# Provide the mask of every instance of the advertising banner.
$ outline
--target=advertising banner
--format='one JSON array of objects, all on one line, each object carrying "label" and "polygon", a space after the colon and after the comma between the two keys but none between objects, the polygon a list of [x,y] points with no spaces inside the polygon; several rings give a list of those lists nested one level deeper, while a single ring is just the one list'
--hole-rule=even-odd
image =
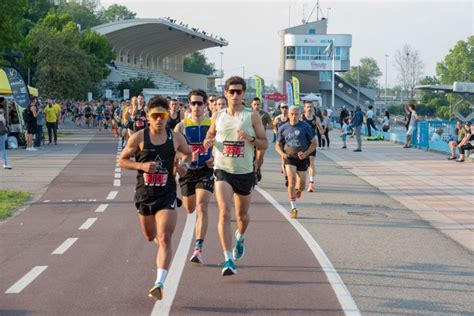
[{"label": "advertising banner", "polygon": [[289,81],[286,81],[286,93],[288,97],[288,105],[290,106],[294,105],[294,101],[292,85]]},{"label": "advertising banner", "polygon": [[28,88],[23,79],[21,75],[16,69],[9,67],[4,67],[3,69],[9,82],[12,93],[13,98],[16,104],[18,116],[20,122],[22,126],[24,125],[23,118],[22,114],[24,109],[28,107],[30,103],[29,97],[29,93]]},{"label": "advertising banner", "polygon": [[294,101],[294,105],[299,106],[300,104],[300,83],[298,78],[294,76],[292,76],[293,93]]}]

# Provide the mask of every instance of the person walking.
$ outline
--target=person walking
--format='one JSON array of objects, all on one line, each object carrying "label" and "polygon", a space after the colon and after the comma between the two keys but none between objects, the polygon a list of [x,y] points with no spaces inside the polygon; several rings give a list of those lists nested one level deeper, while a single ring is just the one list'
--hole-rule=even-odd
[{"label": "person walking", "polygon": [[[157,95],[149,100],[146,116],[150,123],[149,127],[145,127],[132,135],[127,143],[118,160],[120,167],[126,169],[137,170],[137,182],[134,199],[142,231],[146,240],[155,242],[158,248],[156,257],[157,273],[155,284],[149,291],[149,297],[159,300],[163,299],[163,290],[166,278],[171,264],[172,254],[171,240],[177,221],[176,207],[180,207],[180,202],[177,198],[175,174],[174,169],[181,177],[187,172],[191,158],[191,151],[183,135],[174,132],[166,128],[166,124],[169,114],[168,100]],[[175,160],[177,154],[183,155],[183,163],[176,165]],[[135,161],[130,160],[134,157]]]},{"label": "person walking", "polygon": [[[224,267],[221,272],[223,276],[233,275],[237,272],[234,261],[242,258],[245,253],[244,236],[250,220],[248,212],[255,180],[253,159],[254,153],[254,146],[258,150],[267,150],[268,144],[262,122],[257,112],[245,108],[242,102],[246,88],[246,83],[243,78],[235,76],[226,80],[224,88],[226,97],[228,101],[228,107],[213,114],[211,126],[204,142],[204,147],[208,149],[214,146],[214,174],[216,179],[215,186],[215,193],[219,211],[218,233],[225,259]],[[231,205],[233,199],[237,225],[235,245],[231,252],[232,237],[231,228]]]},{"label": "person walking", "polygon": [[306,184],[306,175],[308,167],[310,154],[315,150],[317,145],[315,137],[315,131],[306,123],[300,120],[299,107],[293,106],[289,110],[289,122],[281,126],[277,135],[277,142],[275,145],[276,152],[280,155],[284,162],[285,170],[288,177],[288,194],[291,206],[290,218],[297,219],[298,211],[296,203],[296,199],[301,197]]},{"label": "person walking", "polygon": [[[312,101],[304,101],[304,112],[302,116],[302,121],[307,123],[311,128],[314,133],[318,129],[321,134],[322,129],[323,130],[320,119],[315,115],[314,111],[314,107]],[[310,153],[309,158],[309,163],[308,167],[310,180],[308,185],[307,192],[314,192],[315,188],[315,174],[316,170],[315,169],[316,149]]]},{"label": "person walking", "polygon": [[[0,107],[0,149],[2,156],[3,165],[3,169],[12,169],[12,168],[8,163],[7,157],[6,146],[5,145],[8,134],[8,130],[6,120],[6,115],[5,111],[3,107]],[[1,100],[0,103],[6,103]]]},{"label": "person walking", "polygon": [[189,214],[197,211],[197,220],[195,226],[195,246],[190,261],[196,263],[202,263],[202,251],[204,240],[206,236],[208,224],[208,205],[214,190],[213,161],[211,148],[205,149],[203,143],[211,124],[211,119],[204,116],[204,111],[207,99],[207,94],[202,90],[192,90],[188,95],[189,104],[192,110],[190,118],[185,118],[175,126],[175,132],[182,134],[191,148],[192,154],[192,161],[188,173],[179,179],[180,186],[183,199],[183,205]]},{"label": "person walking", "polygon": [[356,137],[357,143],[357,148],[353,151],[356,152],[361,152],[362,150],[362,143],[361,132],[363,121],[363,114],[360,105],[356,105],[356,110],[352,119],[351,126]]},{"label": "person walking", "polygon": [[374,115],[373,106],[369,104],[367,114],[366,121],[368,136],[370,137],[372,136],[371,129],[372,128],[377,131],[379,131],[378,130],[375,125],[374,120]]}]

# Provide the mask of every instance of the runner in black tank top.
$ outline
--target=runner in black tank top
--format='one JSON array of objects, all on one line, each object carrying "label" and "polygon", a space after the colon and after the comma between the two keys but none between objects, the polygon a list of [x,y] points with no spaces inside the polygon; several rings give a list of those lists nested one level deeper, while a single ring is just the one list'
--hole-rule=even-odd
[{"label": "runner in black tank top", "polygon": [[[163,288],[170,265],[172,256],[171,239],[177,220],[177,213],[174,209],[179,206],[176,196],[175,168],[181,177],[185,175],[190,162],[192,153],[183,135],[177,134],[166,128],[169,113],[167,100],[161,97],[153,97],[148,103],[146,119],[150,122],[149,126],[133,134],[128,141],[118,160],[120,167],[137,171],[137,181],[135,197],[135,205],[138,212],[141,229],[146,240],[157,243],[157,274],[155,284],[149,291],[149,296],[159,300],[163,298]],[[182,155],[184,162],[175,166],[175,159],[178,152]],[[135,161],[130,160],[135,156]]]},{"label": "runner in black tank top", "polygon": [[[314,107],[312,101],[304,101],[304,112],[302,116],[302,120],[308,124],[315,133],[319,133],[318,122],[318,118],[314,112]],[[310,153],[309,158],[308,170],[309,176],[309,181],[307,191],[310,192],[314,192],[315,188],[315,166],[316,150]]]},{"label": "runner in black tank top", "polygon": [[176,116],[176,118],[172,118],[170,114],[167,124],[167,128],[173,130],[177,124],[181,122],[181,112],[179,111],[177,111]]}]

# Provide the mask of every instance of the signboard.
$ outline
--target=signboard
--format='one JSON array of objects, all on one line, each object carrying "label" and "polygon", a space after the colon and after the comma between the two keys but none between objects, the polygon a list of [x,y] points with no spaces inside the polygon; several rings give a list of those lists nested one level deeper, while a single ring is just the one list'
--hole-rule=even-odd
[{"label": "signboard", "polygon": [[266,100],[270,100],[276,102],[287,101],[287,96],[286,94],[282,94],[278,92],[277,92],[270,94],[266,94],[264,95]]},{"label": "signboard", "polygon": [[112,90],[110,89],[106,89],[106,97],[107,99],[111,99],[112,97]]},{"label": "signboard", "polygon": [[130,90],[128,89],[124,89],[123,92],[123,99],[127,100],[130,99]]},{"label": "signboard", "polygon": [[88,94],[87,98],[89,102],[92,101],[93,97],[92,92],[88,92]]},{"label": "signboard", "polygon": [[28,89],[20,73],[16,69],[9,67],[5,67],[3,68],[9,82],[11,89],[13,98],[18,105],[24,109],[28,106],[30,102]]}]

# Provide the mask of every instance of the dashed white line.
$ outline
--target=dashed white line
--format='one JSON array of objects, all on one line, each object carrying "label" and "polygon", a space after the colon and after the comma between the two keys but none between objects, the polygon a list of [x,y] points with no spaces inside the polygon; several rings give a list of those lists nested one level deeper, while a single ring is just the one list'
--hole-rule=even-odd
[{"label": "dashed white line", "polygon": [[48,266],[36,266],[18,281],[5,291],[5,294],[17,294],[19,293],[38,277],[40,274],[46,270]]},{"label": "dashed white line", "polygon": [[334,267],[325,253],[319,245],[301,223],[295,220],[289,219],[289,214],[287,210],[267,192],[256,185],[255,189],[277,209],[290,223],[303,238],[320,264],[327,277],[327,278],[337,297],[342,309],[346,315],[356,316],[360,316],[361,313],[347,288]]},{"label": "dashed white line", "polygon": [[115,172],[118,173],[122,172],[121,171],[121,168],[115,168]]},{"label": "dashed white line", "polygon": [[88,218],[79,228],[79,230],[86,230],[90,228],[94,223],[97,219],[98,218]]},{"label": "dashed white line", "polygon": [[100,212],[104,212],[105,210],[108,206],[108,204],[103,204],[99,205],[95,211],[95,212],[100,213]]},{"label": "dashed white line", "polygon": [[47,203],[51,202],[49,201],[51,200],[45,200],[42,202]]},{"label": "dashed white line", "polygon": [[115,199],[116,195],[117,197],[118,191],[111,191],[106,198],[106,200],[111,200]]},{"label": "dashed white line", "polygon": [[121,185],[121,183],[120,179],[114,179],[113,186],[116,187]]},{"label": "dashed white line", "polygon": [[121,177],[121,173],[115,173],[114,175],[114,179],[115,178],[117,179]]},{"label": "dashed white line", "polygon": [[166,285],[166,294],[162,300],[156,302],[152,311],[151,315],[169,315],[171,307],[175,297],[185,263],[187,260],[188,251],[193,238],[194,227],[196,220],[196,211],[192,214],[187,215],[185,226],[177,249],[174,256],[168,275]]},{"label": "dashed white line", "polygon": [[57,248],[50,254],[55,255],[60,255],[65,253],[78,239],[79,238],[68,238]]}]

